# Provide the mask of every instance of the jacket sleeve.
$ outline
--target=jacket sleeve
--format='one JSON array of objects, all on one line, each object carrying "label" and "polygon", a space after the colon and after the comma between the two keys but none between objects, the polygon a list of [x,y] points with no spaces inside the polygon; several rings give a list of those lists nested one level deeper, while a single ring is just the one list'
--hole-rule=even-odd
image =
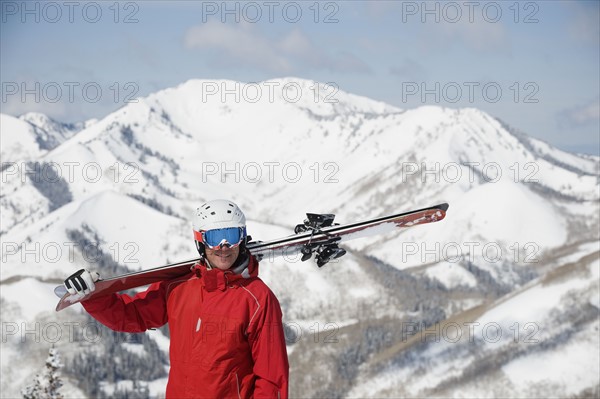
[{"label": "jacket sleeve", "polygon": [[82,304],[86,311],[99,322],[113,330],[124,332],[143,332],[150,328],[159,327],[167,323],[166,296],[166,285],[164,282],[152,284],[146,291],[136,294],[133,298],[125,294],[114,294],[107,296],[92,299],[82,302]]},{"label": "jacket sleeve", "polygon": [[256,376],[254,394],[254,398],[280,398],[284,399],[288,397],[288,390],[289,368],[284,332],[282,322],[282,314],[279,303],[274,294],[270,290],[263,305],[258,311],[249,328],[249,337],[254,365],[253,371]]}]

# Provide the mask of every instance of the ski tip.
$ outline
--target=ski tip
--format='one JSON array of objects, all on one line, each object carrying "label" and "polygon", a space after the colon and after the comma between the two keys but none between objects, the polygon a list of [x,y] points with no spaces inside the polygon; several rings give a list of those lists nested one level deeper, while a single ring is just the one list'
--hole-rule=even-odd
[{"label": "ski tip", "polygon": [[443,204],[435,205],[437,206],[433,207],[441,210],[445,212],[448,210],[449,206],[449,204],[447,203],[441,203]]},{"label": "ski tip", "polygon": [[67,292],[67,290],[65,286],[63,285],[59,285],[54,288],[54,293],[58,298],[62,298]]},{"label": "ski tip", "polygon": [[69,306],[69,305],[65,300],[65,298],[61,298],[61,299],[57,304],[55,308],[55,311],[58,312],[64,309],[64,308]]},{"label": "ski tip", "polygon": [[70,294],[66,293],[60,300],[56,306],[55,311],[58,312],[70,306],[75,303],[80,302],[80,300],[78,299],[74,300],[75,297],[71,297]]},{"label": "ski tip", "polygon": [[58,312],[70,306],[72,304],[61,300],[57,305],[55,309],[56,312]]},{"label": "ski tip", "polygon": [[54,292],[60,299],[55,309],[56,312],[60,311],[67,307],[68,307],[74,303],[79,302],[79,300],[72,300],[76,297],[72,297],[67,291],[66,287],[63,285],[59,285],[54,288]]}]

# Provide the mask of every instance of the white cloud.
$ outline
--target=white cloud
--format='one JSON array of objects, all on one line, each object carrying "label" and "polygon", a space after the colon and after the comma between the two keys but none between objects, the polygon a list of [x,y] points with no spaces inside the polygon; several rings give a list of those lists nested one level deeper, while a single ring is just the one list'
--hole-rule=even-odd
[{"label": "white cloud", "polygon": [[352,54],[344,53],[329,55],[310,40],[300,29],[296,28],[284,35],[276,38],[268,37],[251,24],[243,23],[231,25],[210,21],[208,23],[190,28],[184,35],[184,46],[190,49],[216,50],[219,58],[210,62],[222,67],[252,67],[269,72],[283,74],[298,73],[300,68],[305,67],[316,69],[328,69],[334,71],[364,73],[370,72],[370,68],[361,60]]},{"label": "white cloud", "polygon": [[[73,74],[68,81],[40,81],[24,75],[19,75],[23,80],[18,80],[3,82],[8,90],[3,93],[0,112],[17,117],[29,112],[37,112],[42,113],[60,122],[79,122],[94,118],[100,118],[120,107],[125,105],[131,94],[131,100],[140,95],[138,86],[126,86],[120,83],[118,87],[112,82],[102,82],[89,79],[77,79]],[[66,66],[64,70],[70,70]]]},{"label": "white cloud", "polygon": [[[464,47],[477,53],[501,52],[506,53],[510,52],[509,30],[511,18],[508,7],[513,3],[493,2],[468,2],[436,1],[432,2],[386,1],[368,1],[364,3],[365,15],[375,27],[394,24],[399,34],[411,34],[415,42],[427,50],[454,49]],[[372,49],[373,44],[366,42],[362,37],[360,43]],[[379,47],[380,43],[374,45]]]},{"label": "white cloud", "polygon": [[8,114],[17,117],[29,112],[39,112],[47,115],[57,120],[64,121],[69,116],[72,111],[65,102],[59,101],[60,102],[32,101],[22,101],[20,95],[13,97],[11,96],[7,98],[2,107],[2,113]]},{"label": "white cloud", "polygon": [[598,100],[582,108],[574,111],[573,116],[574,121],[580,124],[585,124],[598,121],[600,118],[600,104]]},{"label": "white cloud", "polygon": [[390,73],[406,81],[414,81],[423,80],[427,78],[427,71],[425,67],[420,63],[413,59],[407,58],[400,65],[392,66],[390,69]]},{"label": "white cloud", "polygon": [[591,44],[597,47],[600,45],[600,4],[596,1],[585,1],[581,2],[566,2],[565,4],[570,11],[571,15],[569,30],[570,35],[576,40],[586,44]]},{"label": "white cloud", "polygon": [[218,65],[224,66],[228,63],[234,63],[242,62],[249,66],[270,71],[288,73],[291,69],[291,65],[286,59],[275,52],[270,41],[246,24],[240,24],[232,26],[215,22],[210,22],[190,28],[186,33],[184,39],[184,45],[191,49],[219,49],[218,57],[224,57],[216,60]]},{"label": "white cloud", "polygon": [[438,5],[437,12],[427,13],[429,3],[424,2],[416,8],[420,11],[415,14],[402,14],[403,26],[414,32],[415,42],[428,51],[453,51],[462,48],[478,53],[509,53],[510,47],[509,33],[506,24],[506,17],[500,18],[499,9],[494,15],[490,10],[489,14],[483,14],[480,7],[478,12],[471,13],[467,7],[455,2],[446,4],[457,4],[452,9],[457,11],[444,11],[446,7],[441,7],[438,2],[432,3]]},{"label": "white cloud", "polygon": [[312,52],[314,52],[313,46],[306,36],[302,34],[299,30],[296,29],[292,31],[281,40],[278,45],[281,50],[286,53],[290,54],[307,55]]},{"label": "white cloud", "polygon": [[559,122],[561,125],[578,126],[586,126],[600,123],[600,99],[596,98],[596,99],[583,105],[575,107],[562,111],[559,115]]},{"label": "white cloud", "polygon": [[455,23],[442,23],[436,24],[435,35],[443,39],[447,42],[462,42],[469,48],[479,53],[492,52],[506,52],[509,47],[507,31],[502,22],[489,22],[482,19],[476,19],[471,23],[466,17]]}]

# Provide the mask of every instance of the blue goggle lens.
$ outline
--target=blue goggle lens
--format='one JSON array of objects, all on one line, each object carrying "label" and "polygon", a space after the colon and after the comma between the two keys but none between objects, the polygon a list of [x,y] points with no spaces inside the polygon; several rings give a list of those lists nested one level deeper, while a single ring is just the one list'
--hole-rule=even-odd
[{"label": "blue goggle lens", "polygon": [[241,244],[246,235],[245,228],[239,227],[233,227],[229,228],[226,228],[209,230],[202,233],[203,239],[204,244],[211,248],[219,247],[221,244],[230,246],[231,247],[235,247]]}]

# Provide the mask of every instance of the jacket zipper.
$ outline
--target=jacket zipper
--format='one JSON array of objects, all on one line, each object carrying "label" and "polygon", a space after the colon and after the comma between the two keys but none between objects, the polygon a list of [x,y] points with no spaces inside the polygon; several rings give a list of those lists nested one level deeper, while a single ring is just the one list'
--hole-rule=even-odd
[{"label": "jacket zipper", "polygon": [[235,373],[236,379],[236,384],[237,388],[238,398],[241,399],[241,395],[239,381],[238,375],[239,374]]}]

